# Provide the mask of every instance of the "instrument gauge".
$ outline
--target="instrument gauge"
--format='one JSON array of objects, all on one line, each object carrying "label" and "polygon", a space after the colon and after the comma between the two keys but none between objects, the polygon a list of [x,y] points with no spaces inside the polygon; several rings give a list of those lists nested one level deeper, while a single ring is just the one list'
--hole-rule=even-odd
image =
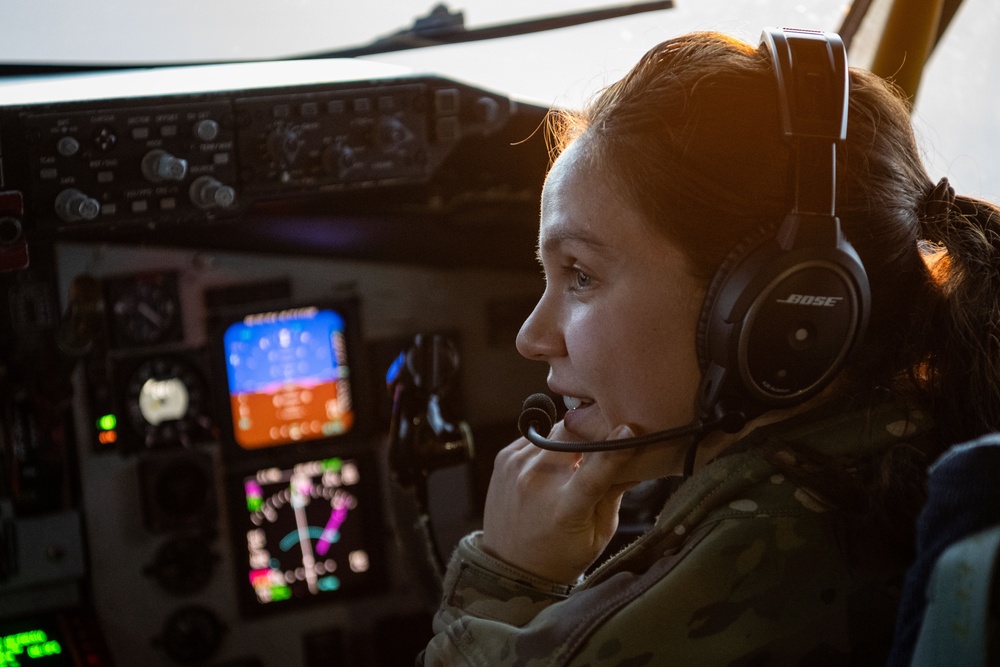
[{"label": "instrument gauge", "polygon": [[182,339],[181,313],[176,272],[152,272],[112,278],[105,280],[105,290],[112,340],[117,347],[132,347],[154,345]]},{"label": "instrument gauge", "polygon": [[123,383],[122,389],[125,415],[138,444],[147,448],[185,446],[212,438],[213,421],[210,416],[209,396],[202,373],[191,360],[181,355],[163,354],[146,358],[122,373]]}]

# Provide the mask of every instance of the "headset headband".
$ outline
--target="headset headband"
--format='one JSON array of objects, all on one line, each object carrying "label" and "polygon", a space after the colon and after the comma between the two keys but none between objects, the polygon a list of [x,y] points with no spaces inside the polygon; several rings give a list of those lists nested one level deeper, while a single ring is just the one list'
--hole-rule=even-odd
[{"label": "headset headband", "polygon": [[829,384],[863,335],[867,322],[870,298],[868,280],[859,256],[843,236],[836,213],[836,153],[838,143],[846,139],[849,80],[846,51],[840,37],[834,34],[800,29],[764,29],[761,42],[772,58],[778,88],[781,131],[790,144],[794,175],[794,204],[774,235],[759,242],[743,241],[723,263],[709,287],[699,324],[698,339],[699,357],[704,370],[698,408],[705,417],[718,419],[731,414],[733,425],[740,422],[739,416],[803,402]]},{"label": "headset headband", "polygon": [[795,144],[796,164],[795,214],[830,216],[835,215],[836,181],[836,143],[846,139],[849,79],[847,73],[847,54],[839,35],[806,30],[769,28],[764,30],[761,40],[768,50],[774,63],[779,95],[781,124],[784,135]]}]

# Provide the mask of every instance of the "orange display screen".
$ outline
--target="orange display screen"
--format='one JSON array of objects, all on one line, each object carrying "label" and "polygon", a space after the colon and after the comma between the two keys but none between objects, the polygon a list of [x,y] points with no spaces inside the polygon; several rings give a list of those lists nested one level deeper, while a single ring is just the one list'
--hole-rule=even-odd
[{"label": "orange display screen", "polygon": [[349,432],[355,420],[345,339],[344,317],[333,309],[299,308],[251,315],[227,327],[224,337],[233,431],[237,444],[244,449],[255,449],[338,436]]}]

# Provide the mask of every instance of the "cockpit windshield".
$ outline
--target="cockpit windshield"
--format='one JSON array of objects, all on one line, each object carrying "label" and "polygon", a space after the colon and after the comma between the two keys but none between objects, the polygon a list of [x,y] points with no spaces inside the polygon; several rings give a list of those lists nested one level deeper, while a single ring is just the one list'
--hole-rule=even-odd
[{"label": "cockpit windshield", "polygon": [[[5,4],[0,30],[0,74],[40,74],[69,66],[73,68],[139,66],[295,58],[347,54],[465,81],[545,106],[578,106],[596,90],[621,75],[641,53],[667,35],[702,29],[720,30],[753,41],[764,25],[795,26],[850,33],[851,64],[865,66],[870,62],[892,0],[741,0],[676,0],[664,2],[613,3],[606,0],[554,0],[550,2],[467,0],[461,4],[402,2],[354,3],[314,0],[279,3],[272,0],[175,0],[169,3],[137,3],[124,0],[73,2],[66,0],[12,0]],[[1000,158],[981,149],[1000,142],[992,111],[998,103],[991,75],[1000,59],[1000,46],[993,37],[1000,28],[1000,10],[988,0],[939,3],[950,21],[926,66],[915,106],[916,123],[933,128],[921,139],[929,161],[967,189],[990,199],[1000,191]],[[953,105],[961,104],[966,114],[962,123],[950,122]]]}]

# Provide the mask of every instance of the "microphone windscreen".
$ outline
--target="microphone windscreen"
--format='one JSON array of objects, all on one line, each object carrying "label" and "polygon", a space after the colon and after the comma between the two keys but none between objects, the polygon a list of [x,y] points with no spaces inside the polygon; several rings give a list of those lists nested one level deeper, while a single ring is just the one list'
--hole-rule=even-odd
[{"label": "microphone windscreen", "polygon": [[548,434],[554,425],[557,413],[555,405],[551,398],[543,393],[537,393],[530,396],[524,401],[521,414],[518,421],[518,427],[521,434],[527,438],[528,427],[534,425],[536,432],[542,435]]}]

